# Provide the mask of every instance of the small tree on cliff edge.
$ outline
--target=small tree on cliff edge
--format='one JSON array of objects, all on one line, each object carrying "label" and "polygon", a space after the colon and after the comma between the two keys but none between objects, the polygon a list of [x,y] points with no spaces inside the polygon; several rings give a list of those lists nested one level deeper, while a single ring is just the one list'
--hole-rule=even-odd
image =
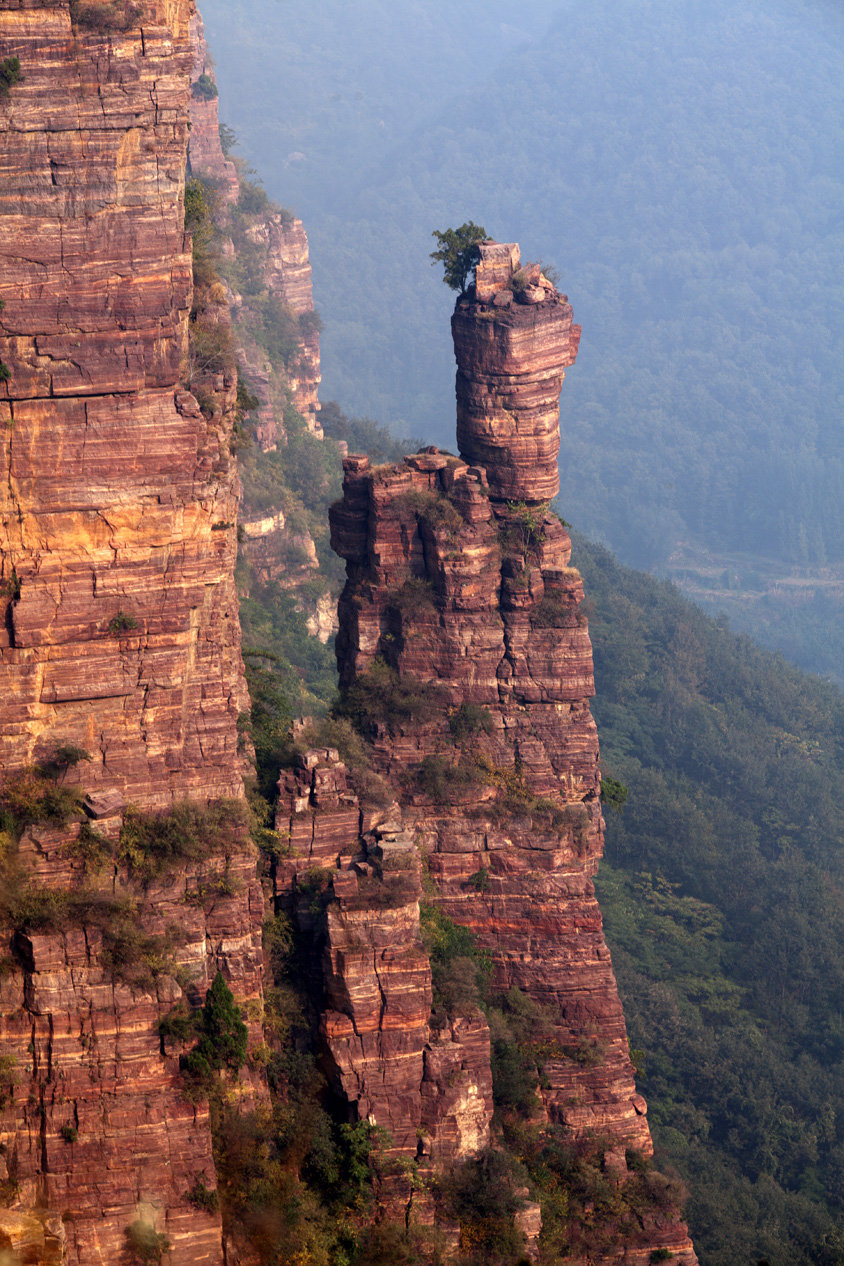
[{"label": "small tree on cliff edge", "polygon": [[432,234],[437,240],[439,248],[431,253],[432,266],[441,262],[444,267],[444,281],[452,289],[465,292],[468,277],[479,259],[478,243],[488,237],[484,228],[470,221],[455,229],[447,229],[442,232],[434,230]]}]

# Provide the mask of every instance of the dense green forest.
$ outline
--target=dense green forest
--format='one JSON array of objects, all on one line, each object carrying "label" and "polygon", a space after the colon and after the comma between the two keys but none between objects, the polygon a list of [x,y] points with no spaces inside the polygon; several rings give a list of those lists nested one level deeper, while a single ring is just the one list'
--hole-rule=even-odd
[{"label": "dense green forest", "polygon": [[[840,424],[842,130],[844,14],[828,0],[715,0],[704,8],[690,0],[604,0],[510,5],[423,6],[413,0],[359,7],[208,0],[203,6],[218,64],[224,111],[271,189],[304,215],[311,236],[318,301],[328,319],[324,341],[326,389],[353,409],[440,440],[452,432],[453,394],[447,294],[427,265],[431,230],[472,218],[501,238],[519,239],[527,255],[555,262],[584,330],[580,356],[564,387],[562,475],[566,516],[633,565],[665,570],[680,544],[721,556],[739,551],[784,569],[811,569],[817,585],[797,606],[774,595],[730,606],[733,618],[822,673],[841,674],[841,591],[822,569],[844,565],[844,468]],[[753,580],[738,569],[738,587],[753,593]]]},{"label": "dense green forest", "polygon": [[620,566],[606,550],[577,537],[574,560],[583,572],[590,603],[603,768],[630,788],[622,814],[608,813],[607,851],[597,886],[657,1146],[678,1168],[690,1186],[689,1218],[703,1266],[725,1266],[767,1258],[773,1266],[844,1262],[844,701],[836,690],[796,671],[781,659],[705,616],[671,586]]}]

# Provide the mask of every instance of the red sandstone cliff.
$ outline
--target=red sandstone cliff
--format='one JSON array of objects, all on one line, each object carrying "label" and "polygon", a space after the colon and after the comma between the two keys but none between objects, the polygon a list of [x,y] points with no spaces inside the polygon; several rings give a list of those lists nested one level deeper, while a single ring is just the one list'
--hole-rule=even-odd
[{"label": "red sandstone cliff", "polygon": [[233,578],[236,473],[224,418],[209,422],[182,384],[192,292],[190,242],[183,237],[183,199],[188,116],[188,3],[145,7],[143,25],[101,32],[72,23],[68,4],[2,5],[0,35],[4,53],[19,57],[25,78],[0,105],[5,170],[0,201],[4,227],[0,247],[0,357],[12,373],[0,387],[5,478],[0,491],[0,578],[5,596],[0,642],[0,747],[6,769],[22,768],[57,743],[72,740],[95,754],[87,781],[121,788],[140,802],[163,804],[185,793],[240,795],[236,718],[246,705]]},{"label": "red sandstone cliff", "polygon": [[[564,368],[574,360],[579,332],[567,303],[543,278],[517,275],[518,247],[482,246],[475,291],[458,301],[453,321],[458,367],[458,423],[462,460],[431,450],[406,459],[403,466],[371,469],[367,458],[347,458],[343,501],[332,509],[332,544],[347,561],[348,580],[340,602],[339,667],[372,745],[376,768],[399,793],[403,839],[416,841],[443,913],[471,929],[493,961],[495,987],[519,990],[542,1009],[548,1046],[538,1090],[545,1120],[566,1126],[571,1138],[603,1139],[604,1165],[621,1187],[628,1181],[626,1155],[652,1153],[643,1100],[636,1092],[622,1012],[592,882],[603,844],[597,733],[588,707],[594,686],[580,575],[570,565],[570,540],[546,500],[557,491],[558,397]],[[404,1139],[423,1118],[415,1093],[426,1095],[418,1064],[433,1064],[431,1038],[420,1028],[403,1026],[404,1094],[377,1100],[374,1069],[356,1082],[347,1067],[355,1061],[338,1035],[363,1028],[386,1035],[392,1007],[352,998],[339,1005],[345,1018],[326,1033],[345,1092]],[[618,1230],[615,1240],[582,1239],[590,1262],[646,1262],[657,1248],[688,1264],[697,1260],[677,1212],[662,1210]],[[372,844],[357,854],[333,840],[324,859],[341,868],[334,882],[341,912],[372,864]],[[489,1117],[480,1114],[472,1147],[486,1141]],[[357,1068],[369,1069],[371,1060],[361,1053]],[[314,816],[313,839],[320,833],[320,814]]]},{"label": "red sandstone cliff", "polygon": [[[192,294],[191,243],[183,231],[190,61],[188,0],[142,4],[3,2],[0,6],[0,54],[19,57],[23,79],[0,104],[3,168],[0,192],[0,359],[10,372],[0,385],[4,477],[0,491],[0,767],[6,804],[37,816],[44,785],[15,777],[65,746],[87,752],[71,777],[89,796],[87,816],[75,810],[64,827],[38,823],[2,837],[5,925],[0,1017],[6,1083],[0,1114],[0,1244],[22,1261],[111,1266],[126,1253],[126,1228],[137,1222],[168,1239],[173,1263],[222,1263],[220,1214],[197,1208],[188,1195],[197,1180],[215,1186],[207,1102],[187,1100],[176,1049],[164,1047],[157,1023],[185,993],[197,1004],[220,969],[241,1001],[260,1007],[262,898],[241,809],[229,807],[230,829],[145,880],[116,843],[127,800],[153,809],[183,798],[243,797],[237,720],[246,705],[234,580],[238,480],[230,447],[235,381],[227,371],[200,374],[187,359]],[[189,372],[207,402],[203,410],[183,384]],[[219,304],[206,320],[226,324]]]}]

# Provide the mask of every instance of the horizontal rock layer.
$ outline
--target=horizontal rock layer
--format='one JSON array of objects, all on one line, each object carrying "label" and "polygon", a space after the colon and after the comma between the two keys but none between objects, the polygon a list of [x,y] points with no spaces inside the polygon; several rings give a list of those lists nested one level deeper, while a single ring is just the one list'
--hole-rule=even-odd
[{"label": "horizontal rock layer", "polygon": [[502,499],[548,501],[559,492],[559,400],[565,369],[575,362],[581,329],[573,324],[571,307],[534,266],[536,284],[531,284],[530,269],[518,270],[518,245],[483,244],[474,287],[458,300],[451,322],[458,369],[456,382],[458,447],[465,461],[485,466],[492,495]]},{"label": "horizontal rock layer", "polygon": [[[201,862],[171,866],[165,878],[148,885],[142,896],[120,868],[98,877],[98,894],[135,900],[142,935],[172,938],[172,962],[144,981],[144,961],[132,962],[120,977],[102,959],[109,924],[94,914],[64,920],[64,930],[18,933],[0,984],[0,1046],[14,1062],[0,1115],[0,1179],[14,1208],[0,1208],[0,1238],[33,1209],[47,1230],[57,1223],[65,1256],[54,1260],[82,1266],[113,1266],[126,1250],[126,1229],[140,1217],[167,1237],[178,1266],[223,1262],[220,1217],[192,1205],[188,1195],[198,1180],[212,1191],[216,1186],[207,1101],[190,1102],[179,1070],[179,1048],[162,1044],[157,1024],[186,994],[199,1003],[217,971],[222,969],[239,1001],[253,1007],[252,1042],[260,1040],[262,892],[256,881],[254,851],[241,837],[228,851]],[[31,828],[21,843],[22,857],[39,888],[78,888],[82,878],[74,839],[79,828]],[[47,1244],[33,1262],[50,1262]],[[254,1094],[250,1081],[244,1078],[241,1093]],[[98,824],[106,831],[119,825],[114,819]]]},{"label": "horizontal rock layer", "polygon": [[183,230],[190,63],[187,2],[144,5],[143,26],[98,31],[73,23],[67,2],[0,8],[0,41],[4,54],[19,56],[24,78],[0,104],[3,173],[0,182],[0,358],[11,372],[0,386],[0,442],[5,475],[0,488],[0,695],[0,756],[5,769],[18,769],[68,741],[84,746],[96,757],[85,773],[90,784],[118,785],[139,803],[164,803],[184,794],[241,795],[235,719],[246,706],[233,575],[237,477],[227,441],[231,417],[208,421],[179,380],[185,360],[192,287],[190,245]]},{"label": "horizontal rock layer", "polygon": [[[303,930],[320,950],[322,964],[315,989],[323,992],[321,1031],[338,1087],[360,1117],[389,1131],[389,1153],[406,1159],[417,1157],[425,1175],[432,1165],[473,1154],[488,1141],[492,1108],[488,1028],[482,1016],[431,1028],[431,969],[420,935],[420,858],[415,841],[390,818],[396,808],[362,810],[345,768],[334,749],[315,749],[300,757],[298,769],[282,774],[276,828],[289,843],[286,856],[276,864],[276,900],[291,909]],[[411,1197],[407,1182],[397,1184],[386,1206],[397,1213]],[[314,910],[314,885],[325,885],[323,914]]]},{"label": "horizontal rock layer", "polygon": [[[494,964],[493,987],[526,993],[543,1018],[545,1053],[539,1095],[546,1120],[567,1127],[573,1137],[604,1139],[607,1166],[624,1182],[627,1150],[652,1154],[644,1100],[636,1091],[621,1007],[592,881],[603,847],[598,740],[588,701],[594,692],[591,644],[582,608],[583,588],[563,523],[546,506],[557,487],[558,399],[564,368],[574,360],[579,334],[567,302],[540,275],[518,270],[518,247],[482,244],[475,293],[458,300],[452,324],[456,346],[459,459],[429,449],[396,466],[371,468],[365,456],[345,459],[344,496],[331,510],[332,546],[348,563],[336,644],[340,677],[372,746],[376,770],[399,795],[404,830],[417,841],[441,911],[473,933]],[[685,1227],[675,1213],[649,1213],[637,1246],[619,1242],[589,1259],[595,1263],[644,1262],[660,1248],[690,1266],[697,1261]],[[433,1048],[425,1067],[438,1063]]]},{"label": "horizontal rock layer", "polygon": [[[229,446],[236,384],[233,375],[211,374],[201,385],[218,403],[210,420],[185,386],[192,291],[191,243],[183,229],[191,54],[188,0],[144,0],[143,6],[79,5],[76,22],[66,1],[0,3],[0,54],[19,57],[23,78],[0,103],[0,359],[9,371],[0,379],[0,770],[5,778],[68,744],[89,753],[75,771],[99,830],[114,843],[126,799],[153,808],[186,798],[243,797],[236,719],[246,706],[234,577],[238,476]],[[28,879],[36,899],[53,888],[70,908],[44,927],[22,908],[3,929],[4,970],[0,979],[0,1039],[8,1065],[0,1115],[0,1249],[10,1246],[28,1263],[109,1266],[127,1256],[126,1228],[139,1219],[167,1237],[174,1266],[223,1263],[220,1217],[196,1207],[187,1194],[197,1181],[216,1187],[207,1104],[186,1099],[177,1049],[161,1041],[158,1022],[186,992],[196,1007],[218,969],[250,1008],[253,1043],[259,1035],[262,903],[253,851],[241,828],[229,847],[144,884],[120,865],[85,879],[79,821],[60,829],[28,828],[8,871],[14,884]],[[147,969],[115,967],[111,902]],[[246,1077],[240,1093],[256,1093]]]}]

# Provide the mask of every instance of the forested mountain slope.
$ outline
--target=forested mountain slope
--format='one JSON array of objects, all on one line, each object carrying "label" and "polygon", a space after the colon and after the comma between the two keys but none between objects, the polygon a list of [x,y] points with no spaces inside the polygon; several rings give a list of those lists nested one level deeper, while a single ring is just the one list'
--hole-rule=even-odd
[{"label": "forested mountain slope", "polygon": [[[842,15],[831,3],[668,3],[528,4],[517,24],[501,4],[482,17],[472,6],[458,14],[405,3],[365,21],[334,6],[225,5],[210,0],[207,17],[231,120],[270,186],[307,218],[314,250],[317,299],[329,319],[325,337],[326,391],[356,409],[438,438],[450,425],[453,374],[444,321],[448,300],[427,267],[431,229],[471,217],[499,236],[517,233],[528,251],[556,263],[581,312],[585,334],[578,368],[570,377],[563,452],[563,493],[567,516],[636,565],[674,569],[717,608],[721,589],[734,617],[823,673],[841,673],[836,614],[840,609],[844,532],[836,345],[840,336]],[[790,567],[812,569],[810,585],[775,586]]]},{"label": "forested mountain slope", "polygon": [[657,1139],[690,1184],[689,1221],[703,1264],[721,1266],[766,1259],[776,1265],[841,1262],[842,1176],[844,1172],[844,918],[841,913],[844,872],[844,704],[838,692],[791,669],[780,659],[704,616],[670,586],[622,567],[603,549],[577,537],[574,556],[594,605],[590,625],[595,651],[597,696],[594,702],[605,770],[628,784],[630,794],[621,814],[608,813],[607,854],[597,883],[633,1046],[641,1049],[641,1081]]}]

